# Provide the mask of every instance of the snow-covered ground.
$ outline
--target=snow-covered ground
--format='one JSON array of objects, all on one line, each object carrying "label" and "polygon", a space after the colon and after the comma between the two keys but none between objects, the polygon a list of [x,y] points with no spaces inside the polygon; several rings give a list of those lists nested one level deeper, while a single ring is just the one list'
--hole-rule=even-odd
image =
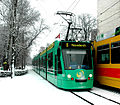
[{"label": "snow-covered ground", "polygon": [[37,74],[34,71],[30,70],[29,70],[28,74],[21,76],[15,76],[12,80],[10,77],[0,78],[0,105],[81,105],[79,104],[85,105],[89,105],[89,104],[70,93],[71,92],[61,90],[55,87],[48,82],[42,78]]},{"label": "snow-covered ground", "polygon": [[[0,105],[91,105],[80,98],[76,96],[68,91],[61,90],[55,87],[51,84],[45,80],[33,71],[32,72],[32,67],[28,67],[29,70],[27,74],[20,76],[15,76],[12,80],[10,77],[0,78]],[[77,94],[87,99],[96,105],[113,105],[111,104],[116,105],[111,102],[104,100],[106,99],[101,98],[97,100],[98,97],[95,95],[90,95],[86,92],[82,91],[80,92],[74,92]],[[92,89],[99,93],[97,88],[94,88]],[[100,91],[103,92],[103,90]],[[112,94],[108,92],[110,94],[110,95]],[[113,95],[112,97],[114,97]],[[88,98],[89,96],[89,100]],[[107,103],[104,103],[105,102]]]}]

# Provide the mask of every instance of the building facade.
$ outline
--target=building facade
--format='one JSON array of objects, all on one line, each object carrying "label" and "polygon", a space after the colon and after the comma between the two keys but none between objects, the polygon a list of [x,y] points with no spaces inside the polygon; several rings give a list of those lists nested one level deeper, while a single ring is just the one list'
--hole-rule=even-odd
[{"label": "building facade", "polygon": [[107,37],[111,35],[114,35],[115,28],[119,27],[120,25],[120,0],[97,0],[97,14],[98,30],[98,36],[97,34],[98,38],[97,36],[98,40],[100,37],[104,37],[105,35]]}]

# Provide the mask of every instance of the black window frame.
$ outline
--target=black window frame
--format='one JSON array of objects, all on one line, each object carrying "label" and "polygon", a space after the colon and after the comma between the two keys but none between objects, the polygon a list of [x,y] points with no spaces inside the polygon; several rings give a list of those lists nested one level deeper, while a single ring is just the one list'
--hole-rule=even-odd
[{"label": "black window frame", "polygon": [[97,49],[97,64],[109,64],[110,62],[110,48],[109,44],[104,44],[106,45],[98,46]]},{"label": "black window frame", "polygon": [[48,56],[48,68],[53,68],[53,52],[51,53],[49,53]]},{"label": "black window frame", "polygon": [[111,43],[111,63],[114,64],[120,64],[120,41],[115,42]]},{"label": "black window frame", "polygon": [[[84,68],[83,66],[82,70],[83,68],[87,70],[91,70],[93,68],[92,59],[92,54],[90,53],[92,53],[90,48],[88,49],[79,49],[73,48],[69,48],[70,51],[70,49],[73,50],[79,50],[77,51],[81,50],[80,51],[84,50],[82,51],[86,50],[84,51],[89,52],[89,56],[88,54],[84,56],[87,56],[87,59],[91,60],[92,61],[87,64],[89,64],[89,68]],[[64,55],[63,50],[66,50],[66,48],[65,48],[61,50],[63,51],[62,52],[64,64],[64,69],[67,70],[75,70],[77,69],[72,69],[66,68],[67,66],[65,64],[65,59]],[[87,60],[87,61],[88,61],[89,60]],[[81,70],[81,67],[80,68]]]}]

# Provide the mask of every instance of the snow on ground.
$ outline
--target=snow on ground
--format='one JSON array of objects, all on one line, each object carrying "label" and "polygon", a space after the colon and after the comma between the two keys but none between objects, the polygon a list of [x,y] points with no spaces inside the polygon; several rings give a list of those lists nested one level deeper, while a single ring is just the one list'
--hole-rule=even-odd
[{"label": "snow on ground", "polygon": [[[41,77],[33,71],[32,72],[32,67],[28,66],[30,67],[27,67],[28,71],[28,73],[24,75],[20,76],[15,76],[12,80],[11,77],[0,77],[0,105],[91,105],[80,98],[74,95],[68,91],[65,91],[57,88]],[[74,92],[87,100],[88,100],[96,105],[116,105],[115,103],[111,102],[108,101],[102,98],[98,98],[98,96],[92,94],[87,92],[88,91],[81,91],[79,92]],[[105,93],[105,97],[109,97],[111,99],[115,100],[119,102],[120,95],[112,93],[104,90],[100,89],[94,87],[92,90],[93,92],[101,94]]]},{"label": "snow on ground", "polygon": [[89,105],[89,104],[67,91],[61,90],[55,87],[48,82],[42,78],[37,74],[29,68],[28,67],[29,71],[28,74],[27,74],[20,76],[15,76],[12,80],[10,77],[0,78],[0,105],[49,105],[47,104],[52,105]]},{"label": "snow on ground", "polygon": [[94,90],[92,91],[100,95],[104,95],[103,96],[118,102],[120,103],[120,94],[118,92],[118,94],[114,92],[108,91],[106,89],[102,89],[94,87],[93,88],[92,90]]}]

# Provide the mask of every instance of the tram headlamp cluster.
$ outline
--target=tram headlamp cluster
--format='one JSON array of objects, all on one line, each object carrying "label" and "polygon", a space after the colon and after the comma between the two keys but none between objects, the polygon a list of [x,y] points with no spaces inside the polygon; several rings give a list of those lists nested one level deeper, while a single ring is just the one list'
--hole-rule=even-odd
[{"label": "tram headlamp cluster", "polygon": [[90,74],[89,73],[89,77],[92,77],[94,75]]},{"label": "tram headlamp cluster", "polygon": [[78,42],[78,40],[75,41]]},{"label": "tram headlamp cluster", "polygon": [[69,74],[66,76],[69,78],[71,78],[71,75]]}]

